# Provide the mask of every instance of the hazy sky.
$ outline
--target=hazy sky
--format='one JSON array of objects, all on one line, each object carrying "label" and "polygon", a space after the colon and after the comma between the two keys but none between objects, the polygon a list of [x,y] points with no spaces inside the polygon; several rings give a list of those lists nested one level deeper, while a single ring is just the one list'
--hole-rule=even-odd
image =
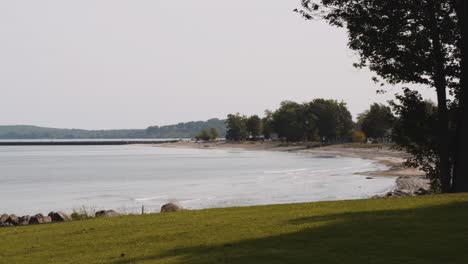
[{"label": "hazy sky", "polygon": [[[229,113],[262,114],[265,109],[276,109],[282,100],[306,101],[315,98],[331,98],[346,101],[354,116],[367,108],[372,101],[384,102],[401,89],[394,86],[385,97],[374,92],[378,88],[372,81],[369,71],[352,68],[357,57],[346,47],[346,32],[318,21],[305,21],[291,10],[299,6],[299,0],[239,0],[235,1],[213,0],[179,1],[167,0],[0,0],[0,124],[28,124],[56,127],[97,129],[102,128],[142,128],[152,125],[163,125],[182,121],[203,120],[214,117],[223,118]],[[433,95],[433,90],[426,90],[425,95]]]}]

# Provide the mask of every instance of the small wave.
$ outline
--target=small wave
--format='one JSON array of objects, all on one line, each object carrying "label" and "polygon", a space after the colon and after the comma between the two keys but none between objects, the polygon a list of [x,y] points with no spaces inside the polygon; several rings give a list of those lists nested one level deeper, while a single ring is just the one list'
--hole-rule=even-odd
[{"label": "small wave", "polygon": [[185,203],[183,204],[188,203],[199,202],[203,200],[208,200],[212,198],[206,198],[204,199],[200,198],[196,198],[194,199],[190,199],[176,200],[173,202],[180,203]]},{"label": "small wave", "polygon": [[334,155],[315,155],[310,157],[313,157],[311,158],[324,159],[328,159],[339,158],[342,156]]},{"label": "small wave", "polygon": [[156,200],[159,199],[167,197],[165,196],[156,196],[154,197],[149,197],[139,198],[135,198],[134,200],[139,202],[144,201]]},{"label": "small wave", "polygon": [[279,174],[295,172],[301,172],[309,170],[306,168],[302,168],[300,169],[285,170],[271,171],[264,171],[265,174]]},{"label": "small wave", "polygon": [[365,168],[369,168],[373,163],[370,163],[359,166],[351,167],[344,167],[328,169],[310,170],[312,169],[304,168],[297,169],[283,170],[265,171],[262,173],[267,174],[285,174],[303,172],[307,172],[311,174],[316,173],[320,173],[335,172],[342,171],[355,170],[360,171],[360,170]]}]

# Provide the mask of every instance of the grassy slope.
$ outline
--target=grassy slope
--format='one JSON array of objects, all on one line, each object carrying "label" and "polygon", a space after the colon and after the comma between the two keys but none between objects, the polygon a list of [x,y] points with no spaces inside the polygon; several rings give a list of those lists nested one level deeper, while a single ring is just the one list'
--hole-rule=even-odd
[{"label": "grassy slope", "polygon": [[9,228],[0,228],[0,263],[196,263],[374,263],[425,263],[468,263],[468,194],[456,195],[443,195],[412,198],[364,200],[219,209],[139,216],[128,216],[111,219],[98,219],[56,224]]}]

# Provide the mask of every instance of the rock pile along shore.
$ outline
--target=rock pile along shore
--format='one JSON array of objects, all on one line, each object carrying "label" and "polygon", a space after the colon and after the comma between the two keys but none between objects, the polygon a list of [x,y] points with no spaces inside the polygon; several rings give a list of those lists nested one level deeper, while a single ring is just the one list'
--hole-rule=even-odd
[{"label": "rock pile along shore", "polygon": [[72,219],[70,216],[63,212],[50,212],[47,216],[40,213],[33,216],[26,215],[24,216],[17,216],[14,214],[9,214],[11,215],[5,214],[1,215],[0,220],[0,227],[17,226],[21,226],[35,224],[40,224],[56,222],[71,221]]},{"label": "rock pile along shore", "polygon": [[[24,216],[17,216],[14,214],[4,214],[0,216],[0,227],[21,226],[37,224],[53,223],[62,222],[72,221],[74,219],[69,215],[64,212],[61,211],[57,212],[50,212],[47,216],[40,213],[33,216],[26,215]],[[95,217],[116,217],[121,215],[113,210],[103,210],[95,213]]]},{"label": "rock pile along shore", "polygon": [[[72,221],[74,220],[72,216],[62,211],[54,212],[54,211],[46,215],[40,213],[33,216],[26,215],[18,217],[14,214],[4,214],[0,215],[0,227],[25,226],[27,225],[53,223]],[[95,213],[94,217],[99,218],[119,217],[121,214],[113,210],[102,210]],[[162,213],[175,212],[183,210],[181,206],[173,203],[169,203],[162,206],[160,212]],[[81,217],[79,217],[75,219],[84,219]],[[91,216],[86,215],[86,219]]]}]

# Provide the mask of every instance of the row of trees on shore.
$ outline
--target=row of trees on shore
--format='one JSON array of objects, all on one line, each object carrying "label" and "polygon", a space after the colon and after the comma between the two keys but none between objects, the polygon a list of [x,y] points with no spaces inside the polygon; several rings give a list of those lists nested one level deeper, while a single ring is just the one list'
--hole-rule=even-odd
[{"label": "row of trees on shore", "polygon": [[[345,103],[334,100],[317,99],[306,103],[298,103],[290,101],[284,101],[276,111],[265,111],[265,116],[261,118],[255,115],[249,117],[238,114],[229,114],[225,122],[227,128],[226,139],[236,141],[266,139],[274,138],[280,140],[290,142],[305,142],[318,141],[328,143],[355,142],[364,142],[368,139],[380,141],[387,139],[393,142],[395,148],[408,152],[411,156],[407,160],[407,165],[424,170],[432,181],[433,190],[440,190],[440,180],[437,168],[438,162],[438,132],[436,128],[439,121],[438,107],[431,101],[424,100],[418,92],[408,89],[404,89],[402,94],[397,95],[395,100],[389,101],[389,105],[375,103],[371,105],[369,109],[358,115],[356,123],[353,121]],[[456,129],[451,125],[450,132],[452,136],[450,144],[452,158],[456,148]],[[451,124],[456,122],[457,113],[451,108],[449,115]]]},{"label": "row of trees on shore", "polygon": [[[466,36],[466,14],[468,10],[468,1],[457,0],[385,1],[299,0],[300,6],[296,11],[308,20],[321,19],[333,26],[346,28],[348,35],[348,46],[357,56],[358,60],[354,65],[358,68],[368,67],[375,74],[374,81],[383,85],[410,84],[434,88],[437,99],[437,105],[424,101],[417,90],[405,88],[403,94],[397,95],[391,106],[397,117],[392,123],[393,131],[392,136],[397,147],[410,153],[408,164],[423,169],[432,180],[434,189],[444,192],[468,192],[468,104]],[[334,132],[322,129],[318,110],[312,116],[305,105],[286,101],[277,111],[266,114],[262,121],[264,137],[273,131],[279,136],[293,141],[304,140],[325,136],[325,140],[343,139],[351,130],[342,124],[334,126]],[[228,129],[232,128],[232,132],[227,134],[227,138],[237,140],[252,137],[252,131],[247,131],[246,118],[239,115],[230,115],[227,121]],[[366,119],[360,118],[355,127],[355,132],[367,130],[367,134],[379,133],[380,126],[369,126],[369,120],[373,120],[370,108]]]},{"label": "row of trees on shore", "polygon": [[[310,102],[300,103],[289,101],[284,101],[276,111],[265,111],[265,116],[262,118],[256,115],[248,117],[240,114],[228,114],[226,121],[227,130],[225,139],[237,141],[250,139],[251,140],[277,138],[281,140],[292,142],[307,141],[318,141],[332,143],[349,141],[354,139],[354,141],[364,141],[367,137],[376,138],[382,138],[388,136],[394,121],[394,117],[389,107],[379,104],[373,104],[369,110],[359,115],[357,124],[353,122],[352,117],[345,103],[334,100],[320,99],[316,99]],[[363,136],[357,136],[360,132]]]}]

